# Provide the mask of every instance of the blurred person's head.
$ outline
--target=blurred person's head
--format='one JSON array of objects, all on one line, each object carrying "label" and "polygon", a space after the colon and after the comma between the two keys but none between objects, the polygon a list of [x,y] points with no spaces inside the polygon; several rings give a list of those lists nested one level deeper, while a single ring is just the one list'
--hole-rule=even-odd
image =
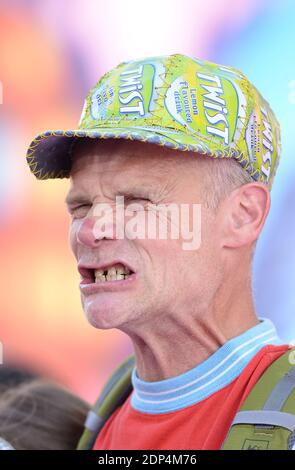
[{"label": "blurred person's head", "polygon": [[22,383],[3,392],[0,397],[0,437],[6,441],[16,450],[68,450],[75,449],[83,431],[84,424],[89,408],[88,404],[63,387],[42,379],[35,379]]},{"label": "blurred person's head", "polygon": [[39,376],[35,373],[22,366],[12,365],[8,365],[4,364],[0,366],[0,393],[7,389],[14,387],[18,385],[35,379]]}]

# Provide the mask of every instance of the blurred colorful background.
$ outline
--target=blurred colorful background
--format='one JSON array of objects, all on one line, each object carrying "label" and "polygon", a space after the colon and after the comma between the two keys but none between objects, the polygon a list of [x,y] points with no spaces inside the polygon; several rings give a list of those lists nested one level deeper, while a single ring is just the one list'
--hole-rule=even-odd
[{"label": "blurred colorful background", "polygon": [[124,0],[42,0],[1,0],[0,8],[0,120],[1,169],[0,176],[1,233],[0,244],[1,266],[0,274],[1,296],[0,337],[3,347],[4,363],[14,363],[51,377],[66,385],[90,401],[95,399],[108,375],[124,357],[132,352],[132,346],[127,336],[115,330],[96,330],[88,324],[81,307],[75,262],[68,245],[68,218],[63,201],[68,187],[68,180],[37,181],[25,164],[26,148],[36,134],[47,129],[70,128],[77,125],[85,96],[102,74],[122,61],[152,55],[182,53],[237,67],[245,73],[271,104],[282,125],[283,154],[272,192],[272,208],[256,252],[254,288],[258,316],[270,318],[275,324],[281,337],[287,342],[295,339],[295,124],[295,2],[291,0],[177,0]]}]

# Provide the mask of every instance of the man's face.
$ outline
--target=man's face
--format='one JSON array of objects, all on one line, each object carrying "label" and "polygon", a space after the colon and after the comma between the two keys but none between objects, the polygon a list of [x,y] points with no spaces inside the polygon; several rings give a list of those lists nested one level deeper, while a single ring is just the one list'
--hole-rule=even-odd
[{"label": "man's face", "polygon": [[[181,315],[212,300],[222,275],[218,260],[218,235],[212,214],[202,203],[204,172],[206,168],[204,158],[195,154],[171,151],[166,148],[151,144],[121,140],[96,141],[91,139],[80,139],[74,149],[71,173],[71,186],[68,196],[68,208],[71,215],[70,242],[77,261],[82,280],[80,287],[83,308],[90,323],[98,328],[118,328],[129,333],[139,325],[156,325],[157,321],[165,321],[164,315]],[[199,221],[194,220],[192,204],[201,204],[201,244],[199,248],[191,250],[184,249],[185,238],[179,226],[179,238],[171,239],[171,227],[175,222],[167,211],[157,213],[156,218],[163,225],[163,217],[167,219],[168,237],[164,239],[148,237],[148,213],[159,203],[164,207],[173,203],[180,211],[183,204],[189,207],[190,230],[200,230]],[[124,196],[124,209],[137,202],[141,215],[147,223],[144,238],[116,237],[116,196]],[[107,213],[108,229],[114,229],[104,238],[95,236],[95,223],[99,220],[97,208],[106,203],[110,209]],[[131,218],[129,211],[125,219],[125,228]],[[185,220],[179,220],[180,226]]]}]

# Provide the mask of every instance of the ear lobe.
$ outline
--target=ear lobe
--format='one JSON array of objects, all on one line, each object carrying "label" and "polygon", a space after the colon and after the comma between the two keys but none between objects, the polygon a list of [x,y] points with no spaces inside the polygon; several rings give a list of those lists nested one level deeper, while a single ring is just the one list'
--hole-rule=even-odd
[{"label": "ear lobe", "polygon": [[259,236],[270,208],[270,194],[268,188],[262,183],[257,183],[253,182],[244,185],[232,191],[228,197],[223,207],[224,215],[224,241],[223,246],[227,247],[236,248],[243,246],[252,244]]}]

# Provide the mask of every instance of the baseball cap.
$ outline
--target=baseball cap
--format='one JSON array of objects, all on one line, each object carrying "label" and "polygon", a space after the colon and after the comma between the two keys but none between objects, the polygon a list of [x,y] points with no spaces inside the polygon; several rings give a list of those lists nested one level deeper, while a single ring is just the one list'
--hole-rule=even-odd
[{"label": "baseball cap", "polygon": [[135,140],[156,144],[184,152],[188,151],[206,155],[212,158],[233,158],[250,174],[254,181],[263,182],[271,189],[281,154],[280,126],[269,104],[242,72],[235,68],[180,54],[150,57],[123,62],[102,76],[86,97],[81,117],[77,129],[67,130],[48,130],[36,136],[27,150],[27,161],[31,171],[38,179],[59,178],[69,178],[71,168],[71,154],[74,142],[81,137],[101,139],[115,138]]}]

